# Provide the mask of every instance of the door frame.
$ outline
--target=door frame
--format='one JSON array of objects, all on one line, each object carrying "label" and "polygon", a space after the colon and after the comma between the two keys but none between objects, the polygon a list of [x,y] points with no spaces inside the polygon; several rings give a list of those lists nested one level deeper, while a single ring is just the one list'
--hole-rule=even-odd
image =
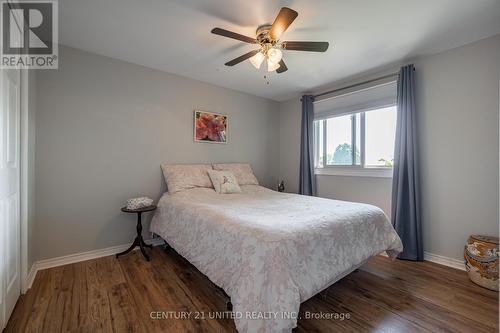
[{"label": "door frame", "polygon": [[[20,293],[25,294],[30,287],[30,279],[35,277],[30,274],[34,274],[35,264],[33,260],[32,267],[28,267],[29,261],[29,225],[33,216],[30,216],[30,207],[34,211],[34,202],[31,204],[30,192],[30,181],[34,188],[34,178],[30,174],[30,166],[35,162],[30,157],[30,136],[35,134],[30,132],[30,123],[35,115],[30,109],[30,94],[34,94],[36,90],[30,92],[30,80],[35,80],[34,72],[30,75],[30,69],[20,69],[20,135],[19,139],[20,159],[20,196],[19,201],[20,205],[19,209],[20,223],[20,281],[21,288]],[[15,21],[19,26],[19,17]],[[11,3],[11,0],[6,1]]]},{"label": "door frame", "polygon": [[[27,69],[20,69],[20,115],[19,141],[20,157],[20,195],[19,199],[20,235],[20,282],[21,288],[20,293],[24,294],[27,290],[29,286],[28,275],[28,260],[29,242],[28,238],[29,210],[29,181],[31,181],[29,174],[29,164],[35,161],[29,161],[29,113],[29,84],[29,74]],[[0,70],[0,79],[3,79],[4,72]],[[0,8],[0,14],[3,14],[2,10]],[[4,318],[8,321],[9,318]],[[16,22],[19,26],[18,20]]]},{"label": "door frame", "polygon": [[20,167],[20,254],[20,262],[21,294],[25,294],[30,287],[28,278],[29,272],[33,268],[28,266],[29,241],[28,238],[28,226],[30,222],[33,223],[33,221],[29,221],[30,217],[30,190],[29,185],[31,178],[29,171],[29,165],[35,161],[30,161],[29,122],[30,122],[29,95],[34,92],[29,91],[29,83],[30,77],[28,69],[22,69],[20,73],[21,96],[20,107]]}]

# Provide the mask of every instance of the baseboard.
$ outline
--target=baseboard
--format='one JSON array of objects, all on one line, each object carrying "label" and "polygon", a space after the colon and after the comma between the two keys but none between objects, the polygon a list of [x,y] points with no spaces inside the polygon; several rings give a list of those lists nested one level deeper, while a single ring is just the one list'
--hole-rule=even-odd
[{"label": "baseboard", "polygon": [[464,262],[464,260],[460,260],[443,256],[427,252],[424,252],[424,260],[435,263],[454,268],[460,270],[464,271],[466,270]]},{"label": "baseboard", "polygon": [[[460,260],[443,256],[427,252],[424,252],[424,260],[442,265],[456,269],[464,271],[466,270],[465,265],[463,260]],[[388,257],[386,253],[383,252],[378,255]]]},{"label": "baseboard", "polygon": [[[131,244],[123,244],[125,245],[120,245],[106,248],[79,253],[64,256],[48,259],[41,260],[34,263],[33,264],[27,277],[26,285],[28,289],[31,288],[33,282],[36,276],[36,273],[41,270],[64,265],[75,263],[107,256],[113,255],[120,252],[125,251]],[[146,240],[147,243],[156,246],[164,244],[164,240],[158,237],[150,240]]]},{"label": "baseboard", "polygon": [[31,288],[37,272],[37,264],[38,263],[34,262],[31,267],[26,278],[26,290],[23,291],[23,294],[24,293]]}]

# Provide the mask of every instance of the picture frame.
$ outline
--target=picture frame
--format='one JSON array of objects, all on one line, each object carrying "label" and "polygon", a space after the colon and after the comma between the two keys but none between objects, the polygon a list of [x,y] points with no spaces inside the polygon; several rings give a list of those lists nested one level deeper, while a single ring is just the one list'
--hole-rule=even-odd
[{"label": "picture frame", "polygon": [[194,142],[207,143],[228,144],[228,115],[224,114],[200,110],[194,110],[194,124],[193,128],[194,132]]}]

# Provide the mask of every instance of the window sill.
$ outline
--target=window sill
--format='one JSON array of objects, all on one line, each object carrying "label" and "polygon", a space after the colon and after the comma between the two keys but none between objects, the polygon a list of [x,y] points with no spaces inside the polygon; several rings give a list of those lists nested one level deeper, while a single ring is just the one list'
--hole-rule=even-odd
[{"label": "window sill", "polygon": [[322,168],[315,168],[315,175],[327,175],[344,176],[367,177],[388,178],[392,178],[393,172],[393,168],[372,168],[350,167],[326,167]]}]

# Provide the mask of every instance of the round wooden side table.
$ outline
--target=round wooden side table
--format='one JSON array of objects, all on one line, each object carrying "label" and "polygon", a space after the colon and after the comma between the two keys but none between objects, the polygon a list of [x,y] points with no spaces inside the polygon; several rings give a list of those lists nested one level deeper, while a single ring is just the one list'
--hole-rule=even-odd
[{"label": "round wooden side table", "polygon": [[126,207],[122,207],[120,211],[127,213],[137,213],[137,224],[136,228],[137,232],[137,235],[132,244],[128,249],[120,253],[116,254],[116,258],[122,255],[128,254],[130,252],[137,246],[139,246],[141,252],[148,262],[151,260],[145,250],[145,247],[152,248],[152,246],[145,243],[142,236],[142,226],[141,217],[142,213],[148,212],[156,210],[157,206],[153,205],[149,206],[134,210],[127,209]]}]

